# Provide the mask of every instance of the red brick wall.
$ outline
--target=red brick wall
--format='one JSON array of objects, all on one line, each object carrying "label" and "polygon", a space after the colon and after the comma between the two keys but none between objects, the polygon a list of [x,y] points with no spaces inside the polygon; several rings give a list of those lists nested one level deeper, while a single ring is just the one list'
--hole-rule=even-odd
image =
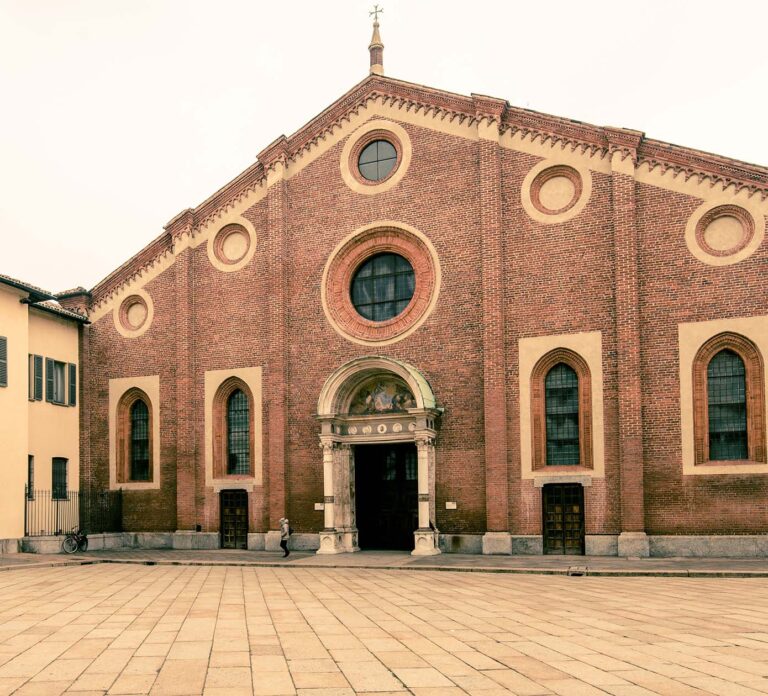
[{"label": "red brick wall", "polygon": [[768,297],[764,289],[768,249],[765,244],[748,259],[726,267],[713,267],[700,262],[690,254],[685,241],[685,229],[688,219],[702,201],[646,185],[638,184],[638,223],[641,234],[639,265],[641,284],[640,306],[643,361],[646,525],[649,534],[764,533],[768,524],[768,481],[764,475],[682,476],[682,468],[678,336],[678,323],[768,314]]},{"label": "red brick wall", "polygon": [[602,331],[605,429],[605,479],[595,479],[592,486],[585,489],[586,534],[618,533],[620,529],[619,480],[617,441],[616,346],[613,288],[614,282],[611,204],[611,180],[609,176],[593,173],[593,188],[590,203],[579,216],[562,224],[548,225],[532,220],[521,207],[520,193],[524,177],[541,159],[505,149],[503,153],[504,228],[507,260],[505,277],[507,369],[507,406],[509,417],[510,530],[518,534],[541,534],[542,491],[529,480],[521,481],[518,342],[520,338],[590,331]]},{"label": "red brick wall", "polygon": [[89,362],[82,371],[83,388],[87,393],[90,445],[88,478],[82,482],[84,488],[103,489],[109,487],[109,443],[108,420],[109,379],[159,374],[160,386],[160,462],[161,490],[124,491],[124,523],[127,531],[172,531],[176,529],[176,454],[177,416],[175,406],[175,382],[177,373],[175,335],[176,329],[176,264],[150,282],[145,288],[153,299],[155,315],[152,325],[141,337],[126,339],[116,331],[111,312],[89,327],[88,340]]},{"label": "red brick wall", "polygon": [[[129,340],[116,333],[110,314],[91,325],[84,355],[84,396],[90,412],[83,420],[90,446],[84,484],[99,487],[108,484],[107,398],[109,378],[160,374],[162,490],[125,493],[126,526],[133,530],[218,529],[218,499],[204,488],[204,373],[209,370],[263,366],[264,486],[250,496],[251,531],[266,531],[286,512],[296,531],[319,531],[323,520],[312,504],[323,500],[322,455],[318,446],[317,399],[325,379],[341,365],[357,357],[379,354],[409,362],[425,374],[444,412],[436,447],[437,526],[446,533],[483,533],[489,521],[516,534],[541,533],[541,490],[520,479],[518,342],[519,338],[587,331],[602,331],[606,475],[584,491],[588,535],[622,531],[617,328],[627,313],[616,315],[616,255],[613,206],[633,184],[624,182],[618,194],[609,175],[594,173],[591,203],[573,220],[552,226],[535,222],[521,209],[520,192],[523,179],[539,158],[405,124],[413,146],[413,160],[404,179],[389,191],[368,197],[351,191],[340,178],[341,142],[285,183],[271,187],[268,196],[245,213],[258,231],[257,253],[243,270],[224,274],[209,263],[205,244],[183,252],[172,267],[145,286],[154,301],[154,323],[143,336]],[[677,348],[677,322],[768,313],[761,272],[766,250],[734,266],[713,269],[692,258],[684,243],[685,223],[700,201],[644,185],[637,185],[639,307],[644,423],[636,428],[644,449],[645,526],[652,533],[764,532],[766,520],[764,476],[682,477]],[[436,309],[416,332],[390,346],[358,346],[337,334],[327,321],[320,300],[321,277],[330,253],[350,232],[375,220],[399,220],[423,232],[437,249],[442,269],[442,287]],[[483,414],[505,411],[499,441],[504,452],[490,469],[498,484],[486,480],[487,427]],[[479,194],[490,172],[500,170],[500,225],[494,222],[493,200]],[[501,254],[501,288],[493,278],[490,253]],[[500,363],[502,382],[489,389],[483,380]],[[508,500],[486,502],[486,486],[492,495],[509,487]],[[643,518],[642,507],[629,503],[626,513]],[[636,480],[624,494],[642,495]],[[445,511],[445,500],[458,501],[458,510]],[[491,321],[499,325],[498,339],[487,327]],[[490,337],[502,352],[485,349]],[[177,454],[181,492],[177,505]]]},{"label": "red brick wall", "polygon": [[[464,139],[442,135],[421,128],[405,126],[411,139],[414,153],[408,173],[399,185],[387,192],[371,196],[360,195],[347,188],[339,174],[340,144],[289,181],[290,218],[289,226],[287,334],[289,388],[287,393],[289,513],[294,529],[318,531],[322,526],[322,513],[313,511],[313,503],[322,500],[322,455],[318,446],[317,399],[325,379],[339,366],[362,355],[384,355],[411,363],[425,374],[441,406],[446,409],[436,447],[438,464],[436,473],[437,527],[457,532],[483,532],[485,527],[482,401],[480,234],[477,212],[477,145]],[[425,234],[435,246],[442,266],[442,287],[437,306],[427,321],[413,334],[394,344],[382,347],[357,345],[338,335],[325,319],[320,300],[321,274],[332,249],[354,230],[374,220],[401,220]],[[460,500],[458,511],[445,511],[444,500]]]}]

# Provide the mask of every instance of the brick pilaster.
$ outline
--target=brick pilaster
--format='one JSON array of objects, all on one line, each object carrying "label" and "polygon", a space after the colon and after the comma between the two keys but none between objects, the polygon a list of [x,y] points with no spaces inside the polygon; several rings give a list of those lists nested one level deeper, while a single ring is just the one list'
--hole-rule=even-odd
[{"label": "brick pilaster", "polygon": [[506,103],[499,100],[473,95],[478,118],[479,201],[481,234],[483,317],[483,392],[485,479],[486,489],[486,527],[488,532],[505,532],[509,530],[509,495],[507,455],[507,428],[503,285],[502,280],[504,251],[502,229],[501,162],[499,139],[499,127]]},{"label": "brick pilaster", "polygon": [[266,368],[265,397],[268,405],[267,438],[268,459],[266,463],[265,490],[268,500],[269,530],[279,529],[279,519],[287,514],[286,480],[287,476],[286,447],[286,323],[288,319],[286,307],[287,197],[287,184],[285,180],[285,141],[282,137],[258,156],[268,171],[267,220],[266,258],[268,259],[271,296],[267,304],[269,316],[268,327],[270,343]]},{"label": "brick pilaster", "polygon": [[[175,274],[175,337],[176,365],[174,416],[176,427],[176,513],[178,530],[194,530],[197,523],[203,521],[198,519],[197,498],[197,470],[195,452],[195,438],[193,410],[195,365],[192,344],[192,320],[194,301],[191,267],[192,255],[188,249],[179,253],[173,266]],[[180,237],[191,233],[193,222],[192,211],[185,211],[165,228],[173,237],[174,251]],[[161,375],[160,390],[162,394],[167,388]]]},{"label": "brick pilaster", "polygon": [[612,200],[615,260],[615,313],[617,348],[619,451],[621,490],[621,532],[644,532],[644,490],[643,475],[644,461],[642,435],[642,399],[638,270],[638,237],[636,217],[635,173],[636,152],[642,138],[642,133],[622,129],[606,128],[612,171]]}]

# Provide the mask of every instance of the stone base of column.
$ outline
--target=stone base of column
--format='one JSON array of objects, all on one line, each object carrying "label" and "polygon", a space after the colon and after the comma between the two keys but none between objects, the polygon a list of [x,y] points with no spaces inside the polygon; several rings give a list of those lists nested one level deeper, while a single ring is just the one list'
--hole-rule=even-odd
[{"label": "stone base of column", "polygon": [[618,537],[618,556],[623,557],[650,557],[649,541],[645,532],[622,532]]},{"label": "stone base of column", "polygon": [[483,535],[482,542],[482,553],[485,555],[510,555],[512,552],[512,536],[507,532],[487,532]]},{"label": "stone base of column", "polygon": [[414,549],[410,554],[416,556],[430,556],[442,553],[438,547],[438,533],[432,529],[428,528],[426,529],[419,529],[414,532]]},{"label": "stone base of column", "polygon": [[265,536],[265,551],[281,551],[280,543],[281,539],[281,531],[268,531]]},{"label": "stone base of column", "polygon": [[349,531],[325,530],[319,533],[319,547],[316,553],[319,555],[325,555],[356,552],[360,551],[357,541],[357,533]]}]

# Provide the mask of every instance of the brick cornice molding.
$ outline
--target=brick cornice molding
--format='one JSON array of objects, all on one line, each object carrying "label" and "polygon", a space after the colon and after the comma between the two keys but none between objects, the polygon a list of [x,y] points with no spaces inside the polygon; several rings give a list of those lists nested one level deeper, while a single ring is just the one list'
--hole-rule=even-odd
[{"label": "brick cornice molding", "polygon": [[164,230],[169,234],[174,241],[179,238],[182,234],[190,234],[194,223],[194,212],[191,208],[183,211],[176,216],[164,226]]},{"label": "brick cornice molding", "polygon": [[285,164],[291,153],[291,149],[289,145],[288,140],[285,135],[281,135],[260,152],[257,156],[258,161],[263,165],[265,173],[272,170],[277,163]]},{"label": "brick cornice molding", "polygon": [[501,125],[504,115],[508,107],[506,100],[472,93],[471,95],[474,107],[474,115],[478,122],[486,121],[490,123]]},{"label": "brick cornice molding", "polygon": [[96,310],[104,303],[112,299],[120,289],[139,277],[145,272],[159,264],[167,255],[172,253],[172,239],[170,234],[164,232],[138,253],[119,267],[92,289],[91,293],[93,300],[92,309]]},{"label": "brick cornice molding", "polygon": [[732,186],[735,194],[745,189],[751,195],[758,194],[761,200],[768,198],[768,168],[716,155],[655,140],[649,139],[643,141],[638,150],[638,164],[647,166],[650,171],[660,167],[662,175],[671,170],[677,175],[681,173],[686,181],[692,177],[697,179],[699,183],[708,182],[713,187],[720,184],[724,189]]},{"label": "brick cornice molding", "polygon": [[622,161],[629,157],[634,165],[637,163],[637,151],[644,138],[644,132],[634,130],[607,126],[604,130],[608,146],[608,151],[611,158],[615,153],[619,153]]}]

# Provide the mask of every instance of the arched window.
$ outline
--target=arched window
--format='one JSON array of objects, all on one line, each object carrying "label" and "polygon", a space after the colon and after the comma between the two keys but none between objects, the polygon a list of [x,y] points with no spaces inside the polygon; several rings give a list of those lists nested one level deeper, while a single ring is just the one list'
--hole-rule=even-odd
[{"label": "arched window", "polygon": [[578,377],[575,370],[565,363],[557,363],[547,374],[545,381],[546,445],[546,465],[576,465],[580,464],[579,447],[579,422]]},{"label": "arched window", "polygon": [[693,362],[693,385],[695,464],[728,461],[766,462],[764,376],[762,358],[756,346],[748,339],[737,334],[726,332],[713,337],[700,348]]},{"label": "arched window", "polygon": [[149,429],[149,410],[146,404],[142,399],[137,399],[130,409],[130,481],[147,481],[150,477],[150,459],[149,446],[150,442]]},{"label": "arched window", "polygon": [[232,376],[221,383],[214,394],[212,408],[213,430],[213,478],[219,478],[230,476],[254,476],[254,404],[253,395],[247,384],[241,378]]},{"label": "arched window", "polygon": [[746,459],[748,455],[747,421],[745,368],[743,360],[733,350],[725,349],[716,354],[709,363],[707,370],[707,387],[709,420],[709,460],[731,460]]},{"label": "arched window", "polygon": [[120,398],[117,405],[117,420],[116,479],[117,483],[148,482],[153,481],[153,421],[152,402],[142,389],[134,387],[127,390]]},{"label": "arched window", "polygon": [[544,355],[534,366],[531,377],[532,437],[533,470],[542,469],[551,466],[576,466],[593,469],[592,425],[592,387],[589,367],[583,358],[569,349],[559,348]]},{"label": "arched window", "polygon": [[237,474],[244,475],[250,472],[250,443],[249,410],[248,400],[243,390],[237,389],[229,397],[227,403],[227,474]]}]

